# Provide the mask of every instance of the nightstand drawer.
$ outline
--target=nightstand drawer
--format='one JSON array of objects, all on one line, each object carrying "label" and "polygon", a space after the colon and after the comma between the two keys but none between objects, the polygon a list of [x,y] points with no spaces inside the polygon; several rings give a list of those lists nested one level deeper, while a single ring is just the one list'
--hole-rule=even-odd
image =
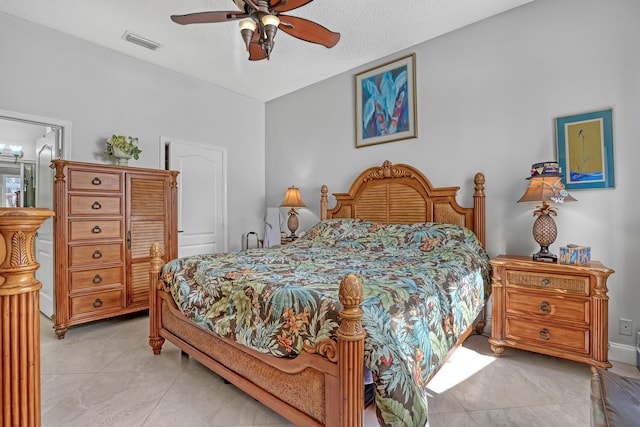
[{"label": "nightstand drawer", "polygon": [[114,309],[118,309],[123,307],[122,300],[122,289],[116,289],[114,290],[86,295],[71,297],[71,316],[99,311]]},{"label": "nightstand drawer", "polygon": [[122,229],[122,221],[118,220],[82,220],[78,221],[70,221],[69,228],[70,232],[69,237],[69,241],[86,240],[106,239],[111,238],[122,238],[123,234]]},{"label": "nightstand drawer", "polygon": [[517,314],[538,317],[554,321],[565,321],[578,322],[587,326],[590,318],[589,304],[590,300],[585,298],[567,298],[560,296],[546,295],[538,293],[517,291],[512,289],[507,289],[506,296],[506,310],[507,314]]},{"label": "nightstand drawer", "polygon": [[509,287],[515,286],[533,289],[541,289],[550,290],[579,295],[589,296],[590,284],[588,276],[564,275],[545,273],[539,273],[514,270],[507,270],[506,275],[506,286]]},{"label": "nightstand drawer", "polygon": [[122,198],[118,196],[92,196],[70,195],[69,198],[69,216],[84,215],[99,216],[106,215],[123,215],[122,202]]},{"label": "nightstand drawer", "polygon": [[527,342],[538,345],[547,346],[551,348],[563,349],[578,353],[589,354],[590,343],[588,329],[570,328],[559,326],[552,323],[540,322],[535,322],[528,319],[518,319],[507,316],[505,330],[507,339],[516,340],[522,342]]}]

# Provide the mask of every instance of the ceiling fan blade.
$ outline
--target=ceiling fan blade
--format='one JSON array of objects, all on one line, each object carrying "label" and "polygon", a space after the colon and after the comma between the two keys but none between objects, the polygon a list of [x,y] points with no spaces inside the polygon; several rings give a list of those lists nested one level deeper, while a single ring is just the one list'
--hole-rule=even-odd
[{"label": "ceiling fan blade", "polygon": [[267,54],[261,47],[258,41],[260,37],[259,31],[255,31],[250,44],[249,45],[249,60],[253,61],[257,61],[262,60],[267,58]]},{"label": "ceiling fan blade", "polygon": [[275,11],[280,13],[290,11],[305,5],[309,3],[314,0],[270,0],[270,7],[274,9]]},{"label": "ceiling fan blade", "polygon": [[240,11],[213,11],[209,12],[202,12],[183,15],[171,15],[171,20],[179,24],[183,25],[201,23],[211,23],[224,22],[244,18],[249,16],[248,14]]},{"label": "ceiling fan blade", "polygon": [[321,25],[303,18],[285,15],[279,15],[280,22],[279,29],[292,36],[308,42],[324,45],[325,47],[330,48],[336,45],[340,39],[340,33],[333,32]]}]

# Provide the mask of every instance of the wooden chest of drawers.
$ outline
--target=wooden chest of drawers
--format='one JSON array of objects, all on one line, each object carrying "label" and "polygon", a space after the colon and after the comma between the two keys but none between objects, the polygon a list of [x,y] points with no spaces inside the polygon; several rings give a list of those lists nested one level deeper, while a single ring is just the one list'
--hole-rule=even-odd
[{"label": "wooden chest of drawers", "polygon": [[602,368],[612,367],[608,360],[608,302],[606,280],[614,272],[596,261],[583,265],[567,265],[535,261],[528,257],[502,255],[492,260],[492,334],[489,341],[495,354],[500,357],[506,346],[537,352],[587,363]]},{"label": "wooden chest of drawers", "polygon": [[53,164],[56,168],[54,205],[55,209],[56,272],[55,277],[55,331],[59,338],[63,338],[69,326],[148,308],[148,287],[149,251],[151,243],[158,242],[164,245],[166,261],[177,256],[176,172],[54,160]]}]

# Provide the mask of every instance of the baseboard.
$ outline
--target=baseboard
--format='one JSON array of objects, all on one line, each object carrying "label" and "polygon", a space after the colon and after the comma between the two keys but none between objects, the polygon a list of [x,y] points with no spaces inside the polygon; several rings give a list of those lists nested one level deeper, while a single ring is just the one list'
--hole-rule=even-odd
[{"label": "baseboard", "polygon": [[634,346],[610,342],[609,346],[608,355],[610,361],[613,361],[628,364],[636,367],[637,361],[637,354],[636,349]]}]

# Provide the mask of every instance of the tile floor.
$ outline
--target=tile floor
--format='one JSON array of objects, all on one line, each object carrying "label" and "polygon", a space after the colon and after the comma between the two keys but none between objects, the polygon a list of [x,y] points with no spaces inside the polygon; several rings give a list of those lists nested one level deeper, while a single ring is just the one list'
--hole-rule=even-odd
[{"label": "tile floor", "polygon": [[[148,344],[148,317],[143,313],[88,324],[71,328],[63,341],[56,339],[50,319],[41,316],[42,425],[46,427],[73,426],[155,426],[267,426],[271,427],[292,426],[289,422],[219,378],[197,362],[182,356],[178,349],[167,341],[160,356],[154,356]],[[493,358],[485,336],[471,336],[430,383],[430,427],[501,426],[589,426],[590,369],[587,365],[508,348],[500,359]],[[614,363],[614,371],[630,376],[640,377],[640,373],[635,367]],[[371,406],[365,415],[365,426],[376,426],[375,415]]]}]

